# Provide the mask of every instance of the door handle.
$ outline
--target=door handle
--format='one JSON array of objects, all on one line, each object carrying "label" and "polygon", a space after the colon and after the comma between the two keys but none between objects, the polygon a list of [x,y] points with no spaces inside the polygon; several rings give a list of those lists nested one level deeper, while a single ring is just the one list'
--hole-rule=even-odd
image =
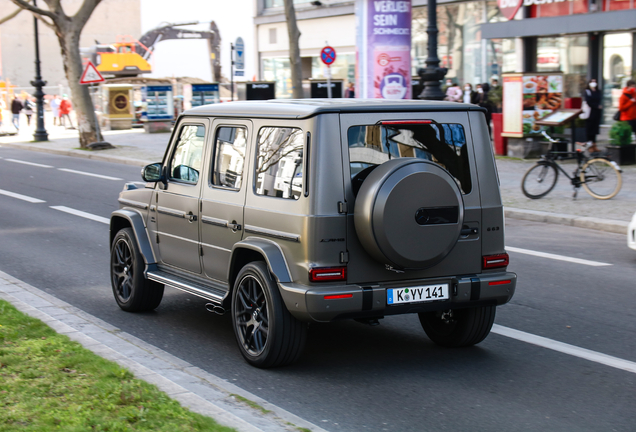
[{"label": "door handle", "polygon": [[240,229],[242,228],[240,224],[233,222],[227,224],[227,227],[234,231],[242,230]]},{"label": "door handle", "polygon": [[193,222],[197,220],[197,215],[196,215],[191,212],[187,214],[186,217],[187,218],[189,222]]}]

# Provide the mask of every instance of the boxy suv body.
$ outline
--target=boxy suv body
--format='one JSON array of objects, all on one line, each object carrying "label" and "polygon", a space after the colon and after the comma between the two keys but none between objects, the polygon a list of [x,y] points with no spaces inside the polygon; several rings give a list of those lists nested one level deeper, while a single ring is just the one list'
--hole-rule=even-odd
[{"label": "boxy suv body", "polygon": [[440,102],[367,100],[354,99],[241,102],[199,107],[185,112],[178,120],[162,162],[143,168],[145,187],[128,183],[119,196],[120,209],[111,216],[111,278],[115,300],[126,311],[154,310],[160,303],[165,284],[208,300],[207,309],[219,313],[230,311],[240,351],[248,362],[259,367],[281,366],[297,360],[306,339],[306,323],[353,319],[373,323],[388,315],[418,313],[423,328],[433,341],[444,346],[468,346],[481,342],[491,330],[496,307],[509,301],[515,290],[516,274],[507,272],[508,258],[504,245],[504,218],[493,154],[483,111],[475,106]]}]

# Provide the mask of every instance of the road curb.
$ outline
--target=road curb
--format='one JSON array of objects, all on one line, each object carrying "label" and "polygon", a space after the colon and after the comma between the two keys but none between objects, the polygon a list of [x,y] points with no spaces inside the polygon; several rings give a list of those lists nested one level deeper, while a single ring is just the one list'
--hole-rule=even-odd
[{"label": "road curb", "polygon": [[[103,358],[113,361],[130,370],[137,378],[153,384],[183,406],[195,412],[214,418],[219,424],[231,427],[241,432],[260,432],[297,431],[301,428],[317,432],[327,431],[222,379],[188,363],[113,326],[104,321],[50,295],[5,273],[0,271],[0,297],[14,305],[19,310],[42,321],[57,332],[67,336]],[[234,395],[244,398],[257,404],[270,413],[264,413],[241,402]]]},{"label": "road curb", "polygon": [[556,213],[505,207],[504,210],[506,218],[516,219],[564,225],[596,230],[620,234],[626,234],[628,228],[629,222],[615,220]]}]

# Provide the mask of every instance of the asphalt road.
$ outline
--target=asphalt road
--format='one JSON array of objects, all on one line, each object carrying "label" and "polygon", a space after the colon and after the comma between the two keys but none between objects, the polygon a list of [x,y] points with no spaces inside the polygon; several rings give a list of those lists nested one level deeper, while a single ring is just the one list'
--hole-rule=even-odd
[{"label": "asphalt road", "polygon": [[[118,207],[117,196],[125,181],[139,181],[139,168],[103,162],[0,148],[0,269],[181,358],[331,431],[338,431],[507,430],[600,431],[631,431],[636,425],[636,373],[623,370],[494,333],[476,347],[464,349],[442,349],[427,339],[415,315],[385,318],[377,328],[353,322],[311,325],[307,348],[297,364],[276,370],[259,370],[245,364],[236,346],[229,316],[212,315],[204,309],[205,301],[168,288],[161,306],[153,313],[129,314],[120,310],[112,297],[108,273],[109,257],[107,217]],[[636,278],[636,252],[627,249],[625,236],[562,226],[507,220],[507,246],[610,264],[596,266],[513,252],[509,269],[519,275],[517,291],[511,303],[499,308],[495,322],[502,329],[513,329],[636,363],[636,302],[633,291]],[[95,221],[67,212],[75,210],[99,217]],[[46,201],[32,203],[11,193]],[[101,175],[96,177],[67,170]]]}]

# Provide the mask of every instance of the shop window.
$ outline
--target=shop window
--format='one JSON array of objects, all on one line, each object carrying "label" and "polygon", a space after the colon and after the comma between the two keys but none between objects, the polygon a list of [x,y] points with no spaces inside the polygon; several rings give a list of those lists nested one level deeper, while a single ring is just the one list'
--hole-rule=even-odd
[{"label": "shop window", "polygon": [[564,89],[565,97],[580,97],[582,91],[586,84],[588,69],[588,49],[589,39],[587,35],[574,35],[576,36],[553,37],[537,38],[537,59],[536,70],[539,72],[554,72],[561,71],[564,75]]}]

